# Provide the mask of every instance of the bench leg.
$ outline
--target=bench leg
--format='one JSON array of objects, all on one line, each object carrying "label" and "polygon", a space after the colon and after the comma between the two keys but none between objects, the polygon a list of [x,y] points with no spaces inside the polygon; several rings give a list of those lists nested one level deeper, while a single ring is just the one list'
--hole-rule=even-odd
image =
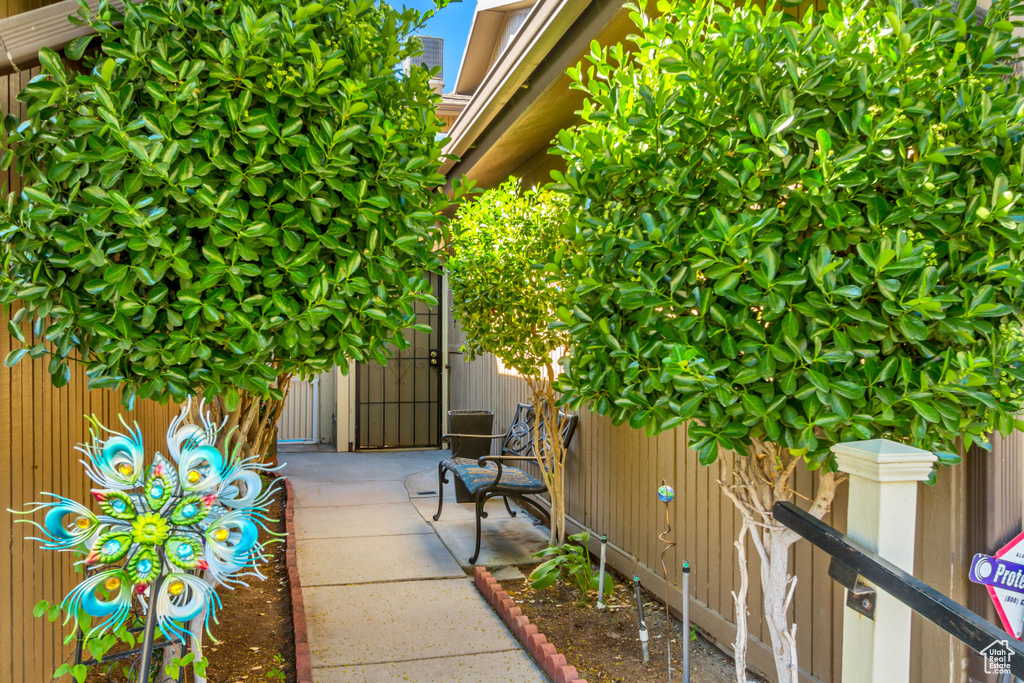
[{"label": "bench leg", "polygon": [[469,559],[469,565],[475,564],[480,553],[481,537],[481,518],[487,516],[483,509],[486,498],[480,495],[476,500],[475,504],[476,516],[475,514],[476,524],[475,548],[474,553]]},{"label": "bench leg", "polygon": [[504,503],[507,510],[511,517],[516,517],[517,512],[512,510],[507,496],[503,496]]},{"label": "bench leg", "polygon": [[439,464],[439,475],[438,496],[439,500],[437,513],[433,517],[433,521],[438,521],[441,515],[443,504],[443,496],[444,486],[447,482],[447,478],[445,476],[445,468],[443,462]]}]

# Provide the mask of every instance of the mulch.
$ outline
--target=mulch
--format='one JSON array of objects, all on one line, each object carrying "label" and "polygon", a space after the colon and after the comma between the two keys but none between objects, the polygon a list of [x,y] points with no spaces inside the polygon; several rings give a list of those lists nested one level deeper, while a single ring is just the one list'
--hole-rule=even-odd
[{"label": "mulch", "polygon": [[[565,584],[557,584],[544,590],[533,590],[528,580],[508,580],[499,582],[520,609],[537,627],[588,683],[659,683],[668,681],[666,642],[668,638],[664,605],[651,592],[643,591],[644,610],[649,634],[649,662],[644,664],[638,630],[637,610],[632,585],[617,575],[613,594],[607,598],[607,609],[597,610],[594,593],[587,601],[581,601],[575,589]],[[690,662],[691,680],[695,683],[732,683],[736,680],[733,661],[694,629],[690,642]],[[681,623],[672,617],[671,645],[674,681],[683,681],[682,650],[684,642]],[[534,567],[524,566],[519,568],[527,577]],[[759,679],[749,673],[751,682]]]},{"label": "mulch", "polygon": [[[217,613],[218,624],[211,623],[210,630],[217,641],[213,642],[208,636],[204,639],[204,654],[209,662],[205,677],[212,683],[296,683],[295,646],[290,587],[286,562],[286,551],[283,535],[280,542],[266,543],[273,537],[261,531],[261,539],[265,544],[268,560],[259,568],[267,579],[245,578],[249,586],[239,586],[234,589],[221,586],[218,591],[224,606]],[[268,529],[279,534],[285,533],[284,487],[280,484],[267,516],[276,521],[267,523]],[[112,667],[93,667],[86,683],[100,683],[106,681],[128,682],[122,662]],[[186,680],[193,681],[190,667]]]},{"label": "mulch", "polygon": [[[210,627],[219,642],[205,645],[204,653],[209,661],[206,678],[211,682],[224,683],[255,682],[296,683],[294,629],[284,542],[267,544],[268,562],[260,567],[267,580],[248,578],[249,587],[218,588],[224,608],[218,612],[219,624]],[[267,516],[277,521],[266,526],[276,533],[285,533],[284,486],[280,486]],[[266,535],[261,533],[261,540],[266,541]]]}]

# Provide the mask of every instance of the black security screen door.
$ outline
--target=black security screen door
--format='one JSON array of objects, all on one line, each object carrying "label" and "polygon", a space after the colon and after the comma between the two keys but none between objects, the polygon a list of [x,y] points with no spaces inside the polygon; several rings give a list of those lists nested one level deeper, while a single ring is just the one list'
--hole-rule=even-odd
[{"label": "black security screen door", "polygon": [[[429,307],[417,303],[418,323],[430,325],[431,333],[407,330],[403,334],[411,344],[403,351],[390,347],[391,357],[385,367],[372,362],[356,365],[356,403],[357,407],[356,436],[357,449],[412,448],[438,448],[440,439],[441,366],[441,318],[439,306]],[[435,295],[440,302],[440,277],[431,275]]]}]

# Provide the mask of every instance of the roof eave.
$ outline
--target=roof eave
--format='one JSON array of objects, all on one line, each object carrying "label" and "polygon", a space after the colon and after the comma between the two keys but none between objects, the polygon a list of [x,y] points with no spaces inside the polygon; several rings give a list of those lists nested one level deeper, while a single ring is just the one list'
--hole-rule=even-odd
[{"label": "roof eave", "polygon": [[[585,9],[591,4],[591,0],[540,0],[508,46],[492,66],[450,131],[451,142],[445,148],[446,153],[461,157],[515,92],[526,84],[529,76]],[[450,159],[441,169],[446,174],[456,164]]]}]

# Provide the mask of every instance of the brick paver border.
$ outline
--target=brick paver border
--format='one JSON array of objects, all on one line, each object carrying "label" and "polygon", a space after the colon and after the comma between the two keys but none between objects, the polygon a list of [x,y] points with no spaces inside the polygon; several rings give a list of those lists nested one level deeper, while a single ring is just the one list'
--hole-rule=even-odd
[{"label": "brick paver border", "polygon": [[555,683],[586,683],[585,679],[580,678],[575,667],[567,664],[565,656],[558,653],[556,649],[521,610],[485,567],[475,567],[474,582],[478,589],[488,601],[528,652]]},{"label": "brick paver border", "polygon": [[286,563],[288,572],[293,618],[293,624],[295,647],[295,656],[297,683],[313,683],[306,620],[304,600],[296,556],[296,538],[294,526],[294,507],[295,495],[291,482],[284,477],[284,486],[286,494],[285,513],[286,543]]}]

